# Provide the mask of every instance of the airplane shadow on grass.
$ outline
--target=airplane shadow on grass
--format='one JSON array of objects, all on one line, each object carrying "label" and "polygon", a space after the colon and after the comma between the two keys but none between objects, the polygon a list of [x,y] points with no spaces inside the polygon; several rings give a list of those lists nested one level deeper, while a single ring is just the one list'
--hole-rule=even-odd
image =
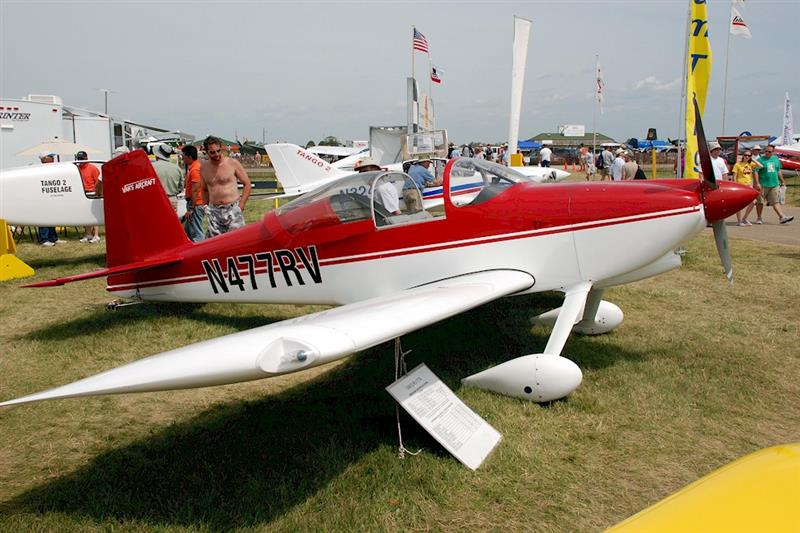
[{"label": "airplane shadow on grass", "polygon": [[167,303],[148,302],[121,308],[114,312],[106,311],[101,305],[97,305],[95,310],[89,314],[65,321],[48,325],[21,335],[22,339],[42,341],[57,341],[81,336],[102,330],[106,336],[112,334],[115,328],[129,326],[133,323],[157,320],[163,317],[185,317],[192,320],[231,327],[237,330],[245,330],[265,325],[285,319],[285,317],[272,317],[265,315],[234,316],[214,313],[205,309],[206,304],[184,303]]},{"label": "airplane shadow on grass", "polygon": [[62,267],[68,265],[90,265],[97,269],[104,268],[106,263],[106,256],[104,252],[91,255],[82,255],[75,257],[65,257],[58,255],[26,259],[26,263],[35,270],[53,267]]},{"label": "airplane shadow on grass", "polygon": [[800,252],[792,250],[786,250],[788,251],[783,251],[771,253],[769,254],[773,256],[789,259],[800,260]]},{"label": "airplane shadow on grass", "polygon": [[[386,343],[354,357],[347,363],[287,391],[252,401],[236,401],[207,410],[189,421],[161,430],[136,443],[98,455],[86,466],[3,504],[7,512],[62,513],[104,521],[135,521],[162,526],[168,524],[224,531],[268,524],[303,503],[365,455],[382,446],[396,447],[394,403],[383,387],[393,380],[394,368],[391,343]],[[528,320],[531,315],[560,304],[560,297],[541,296],[506,299],[483,306],[404,337],[404,348],[414,350],[406,357],[409,369],[424,361],[450,388],[459,389],[461,378],[516,356],[542,351],[549,333],[532,335]],[[571,339],[565,353],[585,368],[609,366],[621,359],[642,359],[646,356],[592,343],[592,339],[576,336]],[[447,454],[413,422],[405,422],[404,436],[408,447],[424,446],[428,453]],[[250,318],[227,318],[243,329],[252,326]],[[213,320],[209,314],[200,320]]]}]

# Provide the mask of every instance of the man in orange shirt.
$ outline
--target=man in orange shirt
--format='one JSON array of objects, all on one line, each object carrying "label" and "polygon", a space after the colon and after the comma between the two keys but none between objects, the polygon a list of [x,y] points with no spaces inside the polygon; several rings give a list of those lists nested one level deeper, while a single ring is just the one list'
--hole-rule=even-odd
[{"label": "man in orange shirt", "polygon": [[[97,185],[100,174],[99,169],[94,165],[87,162],[88,156],[85,151],[79,151],[76,155],[77,166],[82,180],[85,193],[87,197],[95,197]],[[98,226],[84,226],[85,235],[79,241],[83,243],[96,243],[100,241]]]},{"label": "man in orange shirt", "polygon": [[198,160],[198,152],[195,146],[188,145],[183,147],[182,152],[183,161],[186,169],[185,193],[187,210],[184,219],[184,228],[189,238],[194,242],[198,242],[204,239],[203,223],[205,216],[205,207],[202,196],[202,185],[200,175],[200,164]]}]

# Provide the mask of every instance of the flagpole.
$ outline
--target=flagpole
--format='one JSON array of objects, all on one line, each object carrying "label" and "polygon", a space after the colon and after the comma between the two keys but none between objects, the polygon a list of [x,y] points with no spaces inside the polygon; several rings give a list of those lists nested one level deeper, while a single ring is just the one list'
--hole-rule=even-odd
[{"label": "flagpole", "polygon": [[415,26],[412,26],[412,37],[411,60],[411,78],[414,79],[415,77],[415,73],[414,54],[415,56],[414,42],[413,40],[416,33],[416,29]]},{"label": "flagpole", "polygon": [[597,107],[599,102],[597,94],[598,88],[598,82],[597,77],[599,65],[599,54],[596,54],[595,85],[595,104],[593,108],[593,136],[592,157],[595,158],[596,146],[597,131],[596,124],[596,115]]},{"label": "flagpole", "polygon": [[733,5],[731,2],[731,9],[729,17],[727,32],[727,40],[726,57],[724,81],[722,116],[722,128],[721,133],[724,137],[725,133],[726,104],[727,98],[728,74],[728,68],[730,51],[731,31],[731,22],[733,18]]},{"label": "flagpole", "polygon": [[431,98],[432,92],[432,82],[431,78],[432,68],[432,58],[431,60],[430,54],[428,54],[429,64],[428,80],[429,90],[429,98]]},{"label": "flagpole", "polygon": [[428,110],[429,115],[431,130],[433,130],[433,118],[430,114],[432,113],[432,82],[431,78],[432,68],[432,60],[429,52],[428,54],[429,63],[428,76],[428,84],[429,88],[428,97],[428,107],[427,112]]},{"label": "flagpole", "polygon": [[676,158],[677,178],[682,178],[684,169],[681,160],[681,148],[682,130],[685,129],[686,121],[685,121],[687,105],[686,101],[688,69],[689,29],[691,18],[691,8],[687,8],[685,27],[685,33],[684,44],[685,42],[682,71],[682,87],[679,102],[680,109],[678,115],[679,122],[678,125],[678,148]]}]

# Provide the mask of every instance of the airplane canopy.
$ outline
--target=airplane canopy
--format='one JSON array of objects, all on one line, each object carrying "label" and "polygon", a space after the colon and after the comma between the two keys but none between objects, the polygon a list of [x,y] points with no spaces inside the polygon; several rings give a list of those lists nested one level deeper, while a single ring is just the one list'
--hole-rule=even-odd
[{"label": "airplane canopy", "polygon": [[[422,194],[414,182],[407,174],[397,171],[374,171],[354,174],[335,181],[301,196],[279,208],[277,215],[283,226],[290,231],[303,231],[338,224],[347,224],[355,222],[374,219],[377,226],[401,223],[409,219],[398,219],[399,215],[408,216],[422,211]],[[405,203],[410,194],[418,197],[418,208]]]}]

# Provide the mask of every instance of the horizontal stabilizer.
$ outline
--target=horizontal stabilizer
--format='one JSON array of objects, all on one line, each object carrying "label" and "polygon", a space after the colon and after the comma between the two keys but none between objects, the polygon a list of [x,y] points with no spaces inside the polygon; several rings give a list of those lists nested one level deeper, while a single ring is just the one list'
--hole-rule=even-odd
[{"label": "horizontal stabilizer", "polygon": [[178,263],[184,259],[181,255],[161,258],[151,259],[117,266],[80,274],[69,276],[23,285],[24,288],[60,286],[72,282],[95,278],[108,276],[166,266]]},{"label": "horizontal stabilizer", "polygon": [[469,274],[312,314],[197,343],[143,359],[64,386],[1,403],[0,406],[52,399],[95,395],[182,389],[234,383],[294,372],[324,364],[387,341],[493,300],[530,288],[535,281],[531,275],[520,271],[498,270]]}]

